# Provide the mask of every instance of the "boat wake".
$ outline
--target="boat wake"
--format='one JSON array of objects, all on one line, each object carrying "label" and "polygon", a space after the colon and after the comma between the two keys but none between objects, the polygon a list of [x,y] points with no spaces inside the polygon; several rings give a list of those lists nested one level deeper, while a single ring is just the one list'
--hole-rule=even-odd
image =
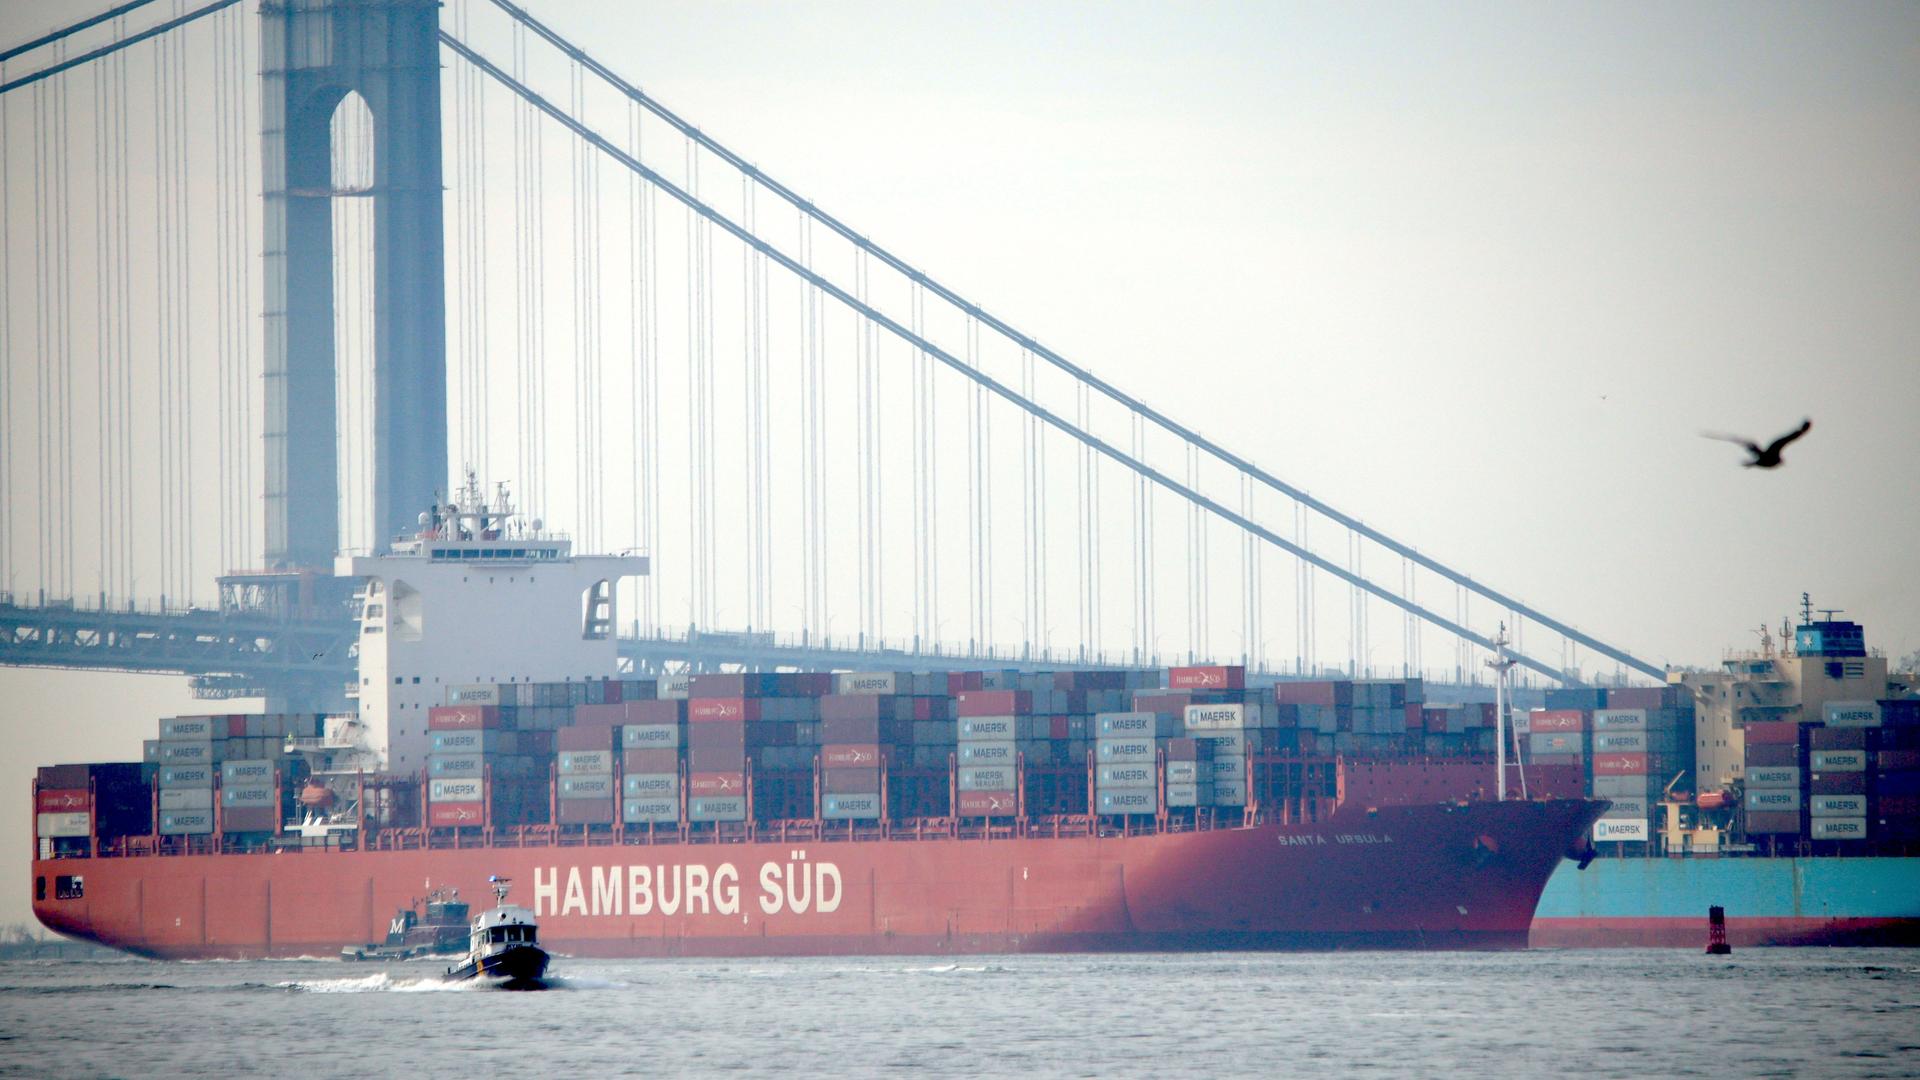
[{"label": "boat wake", "polygon": [[[477,979],[450,981],[437,977],[397,977],[385,971],[363,977],[289,981],[276,984],[276,989],[302,993],[389,993],[490,992],[505,989],[499,982]],[[618,981],[581,976],[549,976],[543,981],[546,990],[602,990],[626,988],[629,984]]]}]

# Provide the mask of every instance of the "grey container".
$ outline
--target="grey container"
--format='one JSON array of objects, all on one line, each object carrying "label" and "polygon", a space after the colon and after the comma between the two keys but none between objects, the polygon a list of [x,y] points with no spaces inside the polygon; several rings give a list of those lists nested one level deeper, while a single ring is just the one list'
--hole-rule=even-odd
[{"label": "grey container", "polygon": [[1017,761],[1018,750],[1014,742],[971,742],[960,745],[957,749],[956,757],[959,763],[965,765],[1012,765]]},{"label": "grey container", "polygon": [[162,741],[181,741],[206,742],[218,737],[227,735],[225,717],[218,719],[219,731],[215,730],[216,718],[208,716],[185,716],[161,719],[159,723],[159,736]]},{"label": "grey container", "polygon": [[644,824],[677,823],[679,819],[679,802],[677,798],[648,798],[644,799],[625,799],[622,803],[622,821],[628,824]]},{"label": "grey container", "polygon": [[624,749],[678,748],[683,740],[679,724],[650,724],[646,725],[626,725],[621,728],[621,744]]},{"label": "grey container", "polygon": [[958,768],[956,778],[958,789],[962,791],[1004,791],[1013,790],[1015,786],[1015,767],[1003,765],[967,766]]},{"label": "grey container", "polygon": [[871,820],[880,817],[882,801],[878,792],[870,793],[839,794],[825,795],[822,800],[822,815],[824,819],[839,820]]},{"label": "grey container", "polygon": [[1104,764],[1152,763],[1155,756],[1155,743],[1152,739],[1129,737],[1125,738],[1102,738],[1097,741],[1095,749],[1096,762]]},{"label": "grey container", "polygon": [[160,815],[159,830],[163,835],[200,835],[209,834],[213,831],[214,817],[212,810],[191,810],[187,811],[164,812]]},{"label": "grey container", "polygon": [[482,778],[484,774],[486,759],[479,754],[438,754],[429,756],[428,767],[429,777],[433,779]]},{"label": "grey container", "polygon": [[429,802],[476,802],[482,800],[484,793],[484,782],[477,778],[432,779],[429,783]]},{"label": "grey container", "polygon": [[158,770],[157,777],[161,788],[185,788],[212,789],[216,768],[208,763],[201,765],[179,765],[163,766]]},{"label": "grey container", "polygon": [[278,804],[277,793],[270,787],[239,787],[235,788],[222,788],[221,793],[221,806],[228,808],[257,808],[274,807]]},{"label": "grey container", "polygon": [[557,756],[557,771],[563,776],[609,775],[613,770],[614,752],[610,750],[592,750],[588,751],[562,751]]},{"label": "grey container", "polygon": [[159,792],[159,809],[164,812],[187,811],[203,811],[210,810],[212,806],[212,788],[178,788],[164,789]]},{"label": "grey container", "polygon": [[741,821],[745,819],[746,801],[745,796],[715,796],[690,799],[688,805],[688,820],[696,822]]},{"label": "grey container", "polygon": [[276,763],[270,759],[250,758],[224,761],[220,767],[222,787],[229,788],[249,786],[258,787],[272,787],[277,778]]},{"label": "grey container", "polygon": [[1157,793],[1151,788],[1126,788],[1097,791],[1095,798],[1095,811],[1101,814],[1152,814],[1158,812]]},{"label": "grey container", "polygon": [[1103,790],[1111,788],[1152,788],[1157,785],[1154,766],[1144,763],[1100,765],[1096,773],[1096,786]]},{"label": "grey container", "polygon": [[624,799],[645,801],[676,797],[679,789],[679,776],[673,773],[636,773],[623,776],[621,792]]},{"label": "grey container", "polygon": [[609,774],[588,776],[570,775],[561,777],[558,786],[558,797],[564,800],[607,799],[615,797],[618,793],[613,777]]}]

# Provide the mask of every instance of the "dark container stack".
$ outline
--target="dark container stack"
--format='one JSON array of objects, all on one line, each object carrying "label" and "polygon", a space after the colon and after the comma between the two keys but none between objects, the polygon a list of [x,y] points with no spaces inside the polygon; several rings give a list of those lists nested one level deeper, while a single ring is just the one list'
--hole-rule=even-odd
[{"label": "dark container stack", "polygon": [[[547,729],[518,730],[521,722],[545,722],[532,707],[463,704],[435,707],[429,710],[430,751],[427,764],[427,824],[436,827],[477,827],[485,825],[520,825],[545,823],[550,815],[548,777],[555,733]],[[508,695],[516,693],[515,687],[538,684],[504,684],[498,689]],[[462,693],[457,687],[449,696]]]},{"label": "dark container stack", "polygon": [[158,790],[150,831],[166,837],[205,835],[218,831],[229,834],[275,834],[294,811],[298,760],[286,754],[286,739],[317,737],[323,718],[312,714],[232,714],[165,718],[160,721],[157,740],[146,742],[146,773]]},{"label": "dark container stack", "polygon": [[[620,737],[615,721],[625,718],[621,705],[583,705],[577,711],[576,724],[556,732],[555,789],[556,824],[567,826],[611,826],[618,818],[621,789],[614,773]],[[611,716],[599,710],[611,710]]]},{"label": "dark container stack", "polygon": [[1920,699],[1893,699],[1879,702],[1881,722],[1869,777],[1869,826],[1876,840],[1897,845],[1920,845]]},{"label": "dark container stack", "polygon": [[1801,725],[1791,721],[1749,722],[1744,729],[1744,825],[1748,837],[1793,838],[1801,833],[1805,775]]}]

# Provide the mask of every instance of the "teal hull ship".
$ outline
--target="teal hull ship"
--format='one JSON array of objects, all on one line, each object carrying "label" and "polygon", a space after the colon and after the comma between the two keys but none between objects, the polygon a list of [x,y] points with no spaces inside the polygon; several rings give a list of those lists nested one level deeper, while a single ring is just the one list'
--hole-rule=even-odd
[{"label": "teal hull ship", "polygon": [[1920,858],[1850,857],[1790,858],[1728,857],[1720,858],[1601,858],[1581,870],[1567,863],[1553,875],[1537,907],[1529,940],[1535,948],[1700,947],[1706,943],[1709,906],[1725,907],[1728,940],[1734,947],[1764,945],[1920,945]]}]

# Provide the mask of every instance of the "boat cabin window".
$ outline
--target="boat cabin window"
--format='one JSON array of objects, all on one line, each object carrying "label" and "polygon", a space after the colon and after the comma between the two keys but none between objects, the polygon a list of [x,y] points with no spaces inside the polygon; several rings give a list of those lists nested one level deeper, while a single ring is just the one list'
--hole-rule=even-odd
[{"label": "boat cabin window", "polygon": [[510,925],[490,928],[489,933],[489,943],[532,943],[535,939],[535,928],[530,926]]}]

